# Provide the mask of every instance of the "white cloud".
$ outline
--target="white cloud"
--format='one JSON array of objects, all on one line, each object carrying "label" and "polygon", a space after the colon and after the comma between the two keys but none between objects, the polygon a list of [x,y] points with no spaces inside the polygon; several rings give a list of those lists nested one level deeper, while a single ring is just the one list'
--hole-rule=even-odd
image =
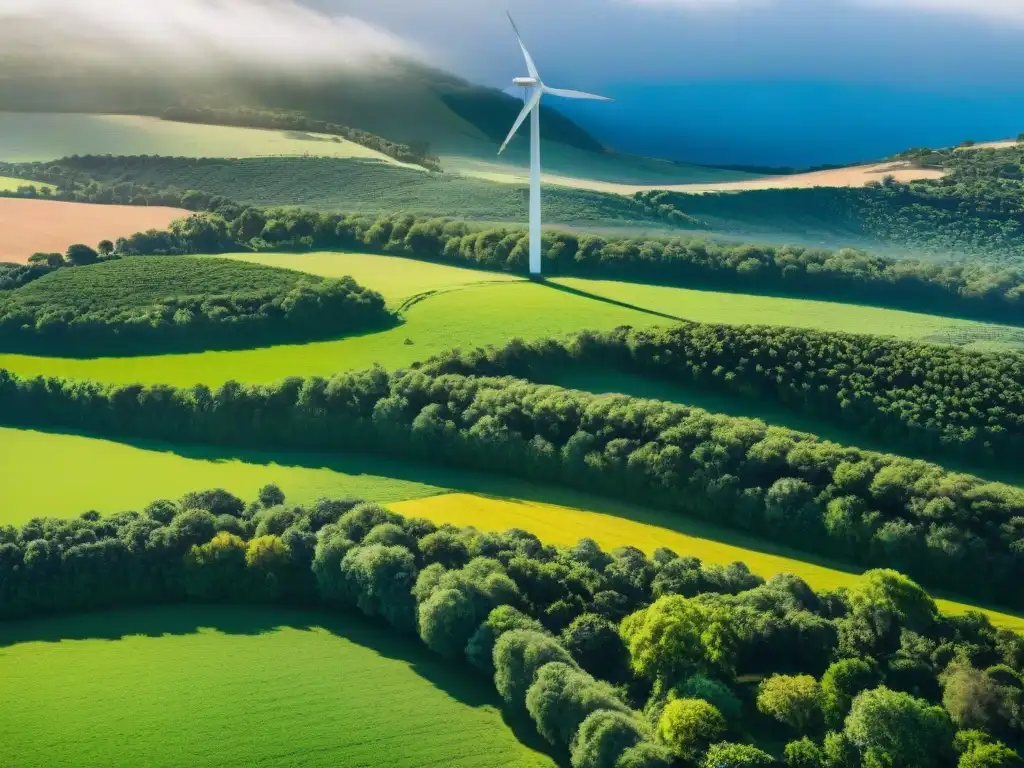
[{"label": "white cloud", "polygon": [[1024,0],[857,0],[858,4],[891,10],[910,10],[969,16],[977,16],[994,20],[1024,22]]},{"label": "white cloud", "polygon": [[[837,8],[856,6],[892,12],[926,12],[975,17],[998,21],[1024,22],[1024,0],[804,0],[807,11],[820,12],[828,7]],[[624,0],[634,5],[659,6],[674,6],[689,10],[735,10],[740,7],[762,7],[785,4],[777,0]]]},{"label": "white cloud", "polygon": [[326,69],[360,67],[387,57],[417,53],[410,44],[378,27],[350,16],[330,16],[289,0],[0,0],[0,55],[26,57],[39,61],[123,66],[154,65],[174,71],[208,71],[212,69],[241,67],[271,71],[316,72]]}]

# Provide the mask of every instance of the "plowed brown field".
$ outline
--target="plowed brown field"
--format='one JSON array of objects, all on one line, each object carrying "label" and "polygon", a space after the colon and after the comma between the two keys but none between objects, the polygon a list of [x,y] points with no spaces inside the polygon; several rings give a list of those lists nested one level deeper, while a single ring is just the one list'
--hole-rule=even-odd
[{"label": "plowed brown field", "polygon": [[116,238],[151,229],[165,229],[172,221],[189,215],[189,211],[176,208],[105,205],[13,198],[0,198],[0,261],[24,263],[35,252],[64,252],[70,244],[82,243],[95,247],[99,240]]}]

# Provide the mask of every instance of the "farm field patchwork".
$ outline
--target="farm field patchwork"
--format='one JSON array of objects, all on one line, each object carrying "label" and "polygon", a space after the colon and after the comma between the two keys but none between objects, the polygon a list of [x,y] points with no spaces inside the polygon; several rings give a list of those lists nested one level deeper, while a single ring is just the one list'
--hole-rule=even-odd
[{"label": "farm field patchwork", "polygon": [[[330,375],[339,371],[365,368],[377,363],[391,369],[402,367],[451,348],[504,344],[511,338],[535,339],[585,329],[608,329],[620,325],[647,326],[670,323],[680,319],[731,324],[753,323],[889,335],[918,340],[937,334],[971,330],[986,334],[986,345],[1011,348],[1019,329],[965,320],[839,303],[727,293],[576,278],[556,278],[543,285],[525,281],[490,283],[503,277],[497,273],[479,272],[480,285],[466,284],[468,270],[459,270],[448,287],[464,286],[463,290],[442,290],[448,277],[433,280],[438,292],[404,310],[405,323],[383,332],[330,341],[247,350],[151,356],[74,359],[8,354],[0,355],[0,366],[20,375],[64,376],[120,383],[161,383],[188,386],[198,383],[214,386],[230,380],[258,383],[278,380],[287,376]],[[386,289],[393,278],[389,273],[406,268],[427,276],[434,265],[388,260],[379,273],[367,259],[352,271],[368,270],[359,282],[374,290]],[[389,296],[393,301],[412,289],[407,282]],[[325,256],[304,263],[324,270]],[[436,266],[451,276],[450,266]]]},{"label": "farm field patchwork", "polygon": [[[765,578],[781,573],[795,573],[816,590],[854,586],[860,577],[857,572],[844,570],[836,564],[807,562],[805,555],[743,534],[684,517],[602,500],[598,512],[581,506],[566,506],[521,499],[503,499],[480,495],[448,494],[396,503],[389,506],[403,515],[427,518],[437,523],[450,523],[460,526],[474,526],[481,530],[496,531],[519,528],[532,532],[546,543],[562,546],[574,544],[581,538],[592,538],[605,550],[628,545],[635,546],[649,554],[659,547],[666,547],[681,555],[693,555],[706,562],[723,565],[738,561],[746,563],[752,571]],[[1024,632],[1024,618],[994,610],[984,610],[995,625]],[[973,606],[950,600],[938,601],[941,610],[948,613],[962,613]]]},{"label": "farm field patchwork", "polygon": [[35,252],[64,252],[71,244],[82,243],[95,247],[103,238],[111,240],[151,229],[166,229],[173,221],[191,215],[187,210],[164,207],[106,205],[17,198],[0,198],[0,261],[25,262]]},{"label": "farm field patchwork", "polygon": [[15,113],[0,112],[0,159],[9,162],[45,162],[73,155],[160,155],[174,157],[240,157],[317,155],[329,157],[369,159],[389,164],[400,164],[382,153],[336,137],[304,133],[173,122],[150,117],[120,115]]},{"label": "farm field patchwork", "polygon": [[99,766],[161,765],[167,768],[205,766],[390,766],[409,768],[443,765],[461,768],[555,766],[553,760],[521,743],[504,721],[496,694],[486,680],[429,652],[419,641],[353,616],[259,608],[183,606],[60,617],[7,624],[0,632],[0,697],[5,703],[0,729],[6,764],[29,768],[58,765]]}]

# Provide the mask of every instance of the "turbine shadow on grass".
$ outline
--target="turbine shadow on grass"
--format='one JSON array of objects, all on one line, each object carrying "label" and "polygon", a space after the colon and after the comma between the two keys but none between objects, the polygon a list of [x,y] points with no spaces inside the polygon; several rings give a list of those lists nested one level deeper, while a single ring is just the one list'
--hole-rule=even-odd
[{"label": "turbine shadow on grass", "polygon": [[463,663],[447,661],[427,649],[415,636],[403,634],[386,624],[373,621],[361,615],[310,608],[305,610],[274,605],[217,605],[192,603],[105,610],[84,613],[49,616],[0,623],[0,661],[4,656],[4,648],[25,642],[58,642],[70,640],[98,640],[117,641],[132,637],[154,638],[191,635],[210,630],[227,635],[260,635],[288,628],[302,632],[324,631],[374,652],[384,658],[406,663],[415,673],[438,689],[465,705],[474,708],[492,706],[501,711],[503,720],[520,742],[537,751],[550,755],[551,748],[539,736],[528,720],[516,718],[505,711],[491,683]]},{"label": "turbine shadow on grass", "polygon": [[533,281],[540,285],[558,291],[589,300],[597,301],[622,308],[677,322],[685,322],[684,318],[615,299],[605,296],[543,279]]}]

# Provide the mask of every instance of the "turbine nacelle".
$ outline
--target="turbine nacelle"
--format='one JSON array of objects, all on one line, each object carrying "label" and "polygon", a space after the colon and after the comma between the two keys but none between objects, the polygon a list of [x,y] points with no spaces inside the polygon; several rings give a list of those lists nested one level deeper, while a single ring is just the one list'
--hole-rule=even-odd
[{"label": "turbine nacelle", "polygon": [[540,81],[534,77],[518,77],[513,79],[513,85],[520,87],[527,88],[534,87],[540,84]]}]

